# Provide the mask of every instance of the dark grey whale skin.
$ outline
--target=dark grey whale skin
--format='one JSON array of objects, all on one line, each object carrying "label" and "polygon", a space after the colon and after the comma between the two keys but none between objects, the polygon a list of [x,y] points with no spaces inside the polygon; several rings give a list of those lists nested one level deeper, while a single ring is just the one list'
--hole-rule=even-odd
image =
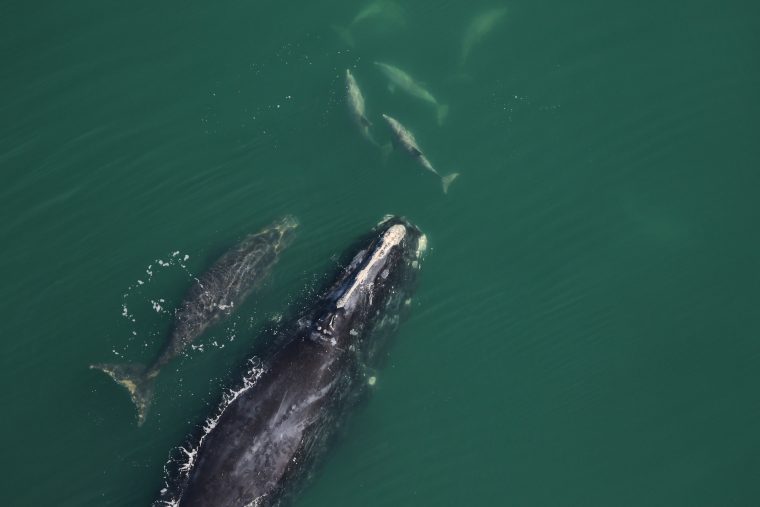
[{"label": "dark grey whale skin", "polygon": [[268,362],[261,377],[223,410],[214,427],[203,437],[185,484],[175,505],[183,507],[274,506],[289,497],[323,451],[350,403],[367,385],[364,367],[372,365],[378,344],[373,342],[380,334],[380,328],[396,326],[398,313],[408,302],[408,291],[413,285],[426,240],[419,230],[403,219],[391,218],[380,224],[333,284],[293,328],[292,335]]},{"label": "dark grey whale skin", "polygon": [[154,382],[162,368],[180,354],[212,324],[230,315],[267,276],[271,272],[281,253],[291,242],[298,223],[294,217],[286,215],[258,233],[249,235],[241,242],[223,255],[203,274],[193,283],[175,313],[170,336],[161,354],[147,367],[140,364],[94,364],[89,367],[103,371],[128,390],[138,412],[138,427],[145,422],[151,402]]}]

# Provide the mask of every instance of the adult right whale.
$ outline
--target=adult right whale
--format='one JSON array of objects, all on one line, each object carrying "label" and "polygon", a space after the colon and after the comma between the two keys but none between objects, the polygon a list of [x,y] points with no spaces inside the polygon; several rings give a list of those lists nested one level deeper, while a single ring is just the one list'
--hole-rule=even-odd
[{"label": "adult right whale", "polygon": [[144,423],[151,401],[154,382],[162,367],[171,361],[215,322],[230,315],[261,282],[270,273],[282,250],[291,243],[294,229],[299,225],[293,216],[285,216],[261,231],[247,236],[233,248],[224,254],[202,275],[192,284],[174,315],[170,337],[161,354],[147,367],[140,364],[92,364],[90,368],[103,371],[127,389],[138,411],[138,427]]},{"label": "adult right whale", "polygon": [[274,506],[291,497],[327,445],[352,403],[375,379],[365,373],[378,364],[385,336],[398,325],[400,312],[407,306],[427,239],[417,228],[404,219],[394,217],[384,220],[354,251],[351,259],[332,284],[285,334],[285,341],[261,369],[252,370],[244,380],[243,385],[205,426],[206,431],[193,451],[186,451],[189,461],[178,468],[183,475],[162,492],[164,505],[191,507]]}]

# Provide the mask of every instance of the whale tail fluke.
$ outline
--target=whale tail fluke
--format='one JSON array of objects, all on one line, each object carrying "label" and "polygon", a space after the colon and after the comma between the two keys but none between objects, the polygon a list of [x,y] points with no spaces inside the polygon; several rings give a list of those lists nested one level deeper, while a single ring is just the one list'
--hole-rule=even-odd
[{"label": "whale tail fluke", "polygon": [[153,392],[153,378],[146,375],[146,369],[143,365],[137,364],[93,364],[89,368],[99,370],[110,376],[113,380],[127,389],[133,402],[137,408],[138,414],[138,427],[144,423],[150,404]]},{"label": "whale tail fluke", "polygon": [[349,28],[342,27],[337,25],[332,25],[331,28],[338,36],[343,42],[351,48],[355,48],[355,41],[352,33]]},{"label": "whale tail fluke", "polygon": [[448,189],[451,184],[459,175],[459,173],[453,173],[442,177],[442,181],[443,191],[445,195],[446,193],[447,195]]},{"label": "whale tail fluke", "polygon": [[448,114],[449,110],[449,106],[447,105],[439,105],[437,109],[437,117],[438,125],[442,125]]}]

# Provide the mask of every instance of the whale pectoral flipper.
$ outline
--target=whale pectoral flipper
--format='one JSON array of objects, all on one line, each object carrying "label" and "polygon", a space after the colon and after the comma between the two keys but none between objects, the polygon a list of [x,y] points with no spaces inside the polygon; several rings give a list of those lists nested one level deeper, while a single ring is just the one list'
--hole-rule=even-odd
[{"label": "whale pectoral flipper", "polygon": [[394,94],[396,90],[396,86],[392,83],[389,83],[388,85],[388,89],[390,93]]},{"label": "whale pectoral flipper", "polygon": [[127,389],[133,402],[137,408],[138,414],[138,427],[144,423],[150,404],[153,392],[153,377],[146,376],[146,369],[143,365],[137,364],[92,364],[89,368],[99,370],[107,374],[115,381]]}]

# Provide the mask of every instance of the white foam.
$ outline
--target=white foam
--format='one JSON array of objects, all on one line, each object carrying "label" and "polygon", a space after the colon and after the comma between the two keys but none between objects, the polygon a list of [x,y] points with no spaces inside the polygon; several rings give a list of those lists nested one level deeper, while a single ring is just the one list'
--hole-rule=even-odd
[{"label": "white foam", "polygon": [[[180,446],[179,449],[184,456],[177,469],[179,474],[178,481],[181,483],[185,483],[191,471],[197,457],[198,450],[200,449],[206,436],[215,428],[224,412],[236,399],[256,384],[259,379],[265,370],[262,366],[253,360],[249,360],[250,368],[243,378],[243,386],[236,390],[230,389],[224,394],[216,414],[206,419],[203,425],[203,433],[195,446],[190,447]],[[163,505],[168,506],[179,506],[179,497],[166,500],[162,500]],[[162,490],[162,493],[166,493],[169,487],[168,480],[168,471],[165,465],[165,486]],[[255,505],[264,497],[259,497],[250,505]]]},{"label": "white foam", "polygon": [[[144,305],[149,304],[152,312],[164,315],[170,315],[172,309],[168,308],[171,303],[164,298],[149,297],[149,293],[151,284],[156,273],[153,267],[158,266],[163,268],[178,267],[186,274],[188,282],[197,279],[182,262],[182,259],[187,260],[190,256],[183,253],[178,249],[165,256],[167,260],[155,259],[144,268],[144,272],[147,278],[137,279],[134,284],[129,285],[126,290],[122,293],[121,316],[133,324],[138,323],[134,313],[136,303],[138,310],[137,314],[142,316]],[[130,341],[139,334],[133,329],[130,336]],[[129,298],[138,297],[140,301],[136,302]],[[121,352],[126,354],[126,348]],[[135,293],[138,288],[139,292]]]},{"label": "white foam", "polygon": [[259,507],[264,500],[264,499],[269,495],[265,494],[256,498],[251,502],[245,505],[244,507]]}]

